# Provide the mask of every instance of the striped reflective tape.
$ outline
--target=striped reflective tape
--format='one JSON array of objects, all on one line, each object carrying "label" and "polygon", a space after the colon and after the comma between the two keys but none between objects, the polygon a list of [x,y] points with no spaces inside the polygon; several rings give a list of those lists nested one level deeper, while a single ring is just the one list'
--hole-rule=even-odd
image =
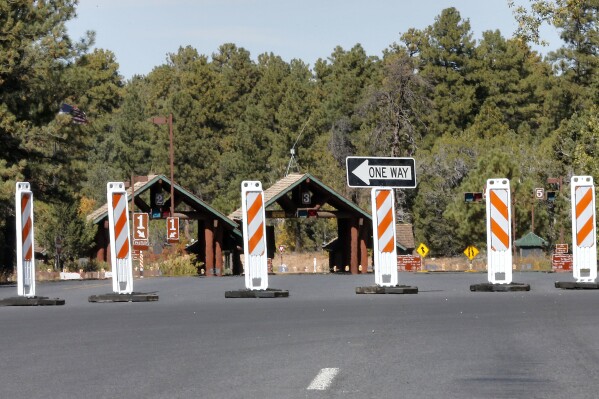
[{"label": "striped reflective tape", "polygon": [[392,212],[393,208],[391,192],[390,190],[379,190],[376,195],[377,230],[378,248],[379,252],[392,252],[394,247],[393,238],[393,217]]},{"label": "striped reflective tape", "polygon": [[495,189],[490,191],[490,199],[491,209],[490,213],[491,237],[491,249],[494,251],[504,251],[508,250],[510,244],[509,235],[509,226],[508,191],[505,189]]},{"label": "striped reflective tape", "polygon": [[247,210],[247,220],[248,242],[249,255],[256,255],[261,256],[264,252],[265,248],[264,241],[264,216],[262,198],[261,192],[246,192]]},{"label": "striped reflective tape", "polygon": [[112,193],[112,201],[114,220],[114,230],[116,254],[116,259],[126,259],[129,254],[129,233],[127,227],[126,198],[125,193]]},{"label": "striped reflective tape", "polygon": [[575,189],[575,198],[576,206],[575,204],[576,226],[576,245],[579,247],[592,247],[595,243],[595,238],[593,233],[593,218],[594,212],[592,200],[593,195],[591,186],[580,186]]},{"label": "striped reflective tape", "polygon": [[22,193],[21,200],[21,215],[22,237],[22,252],[24,261],[31,261],[33,253],[32,221],[31,193]]}]

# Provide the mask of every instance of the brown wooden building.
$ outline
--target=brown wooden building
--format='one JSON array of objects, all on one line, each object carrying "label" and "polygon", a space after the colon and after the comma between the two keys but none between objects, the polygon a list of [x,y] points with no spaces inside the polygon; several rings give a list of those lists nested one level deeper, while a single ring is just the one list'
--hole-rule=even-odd
[{"label": "brown wooden building", "polygon": [[[333,218],[337,220],[338,245],[330,251],[329,260],[330,269],[344,270],[347,265],[351,273],[356,274],[360,272],[366,274],[369,261],[368,249],[372,249],[372,220],[370,214],[326,185],[310,174],[290,174],[264,191],[266,218]],[[267,245],[268,257],[273,258],[275,251],[274,227],[267,226]],[[241,226],[242,220],[242,210],[240,208],[228,216]]]},{"label": "brown wooden building", "polygon": [[[239,272],[240,266],[239,257],[242,245],[242,235],[236,224],[230,219],[204,202],[194,194],[179,185],[174,184],[174,191],[175,217],[197,223],[198,236],[192,250],[198,255],[198,260],[204,264],[206,275],[222,275],[225,256],[232,262],[232,270]],[[148,176],[147,181],[134,183],[134,197],[135,211],[148,213],[151,220],[164,219],[169,215],[171,181],[163,175]],[[102,261],[110,263],[110,244],[109,237],[107,203],[88,215],[88,220],[92,221],[97,227],[95,246],[92,251],[92,257]],[[128,188],[128,195],[131,199],[132,189]]]}]

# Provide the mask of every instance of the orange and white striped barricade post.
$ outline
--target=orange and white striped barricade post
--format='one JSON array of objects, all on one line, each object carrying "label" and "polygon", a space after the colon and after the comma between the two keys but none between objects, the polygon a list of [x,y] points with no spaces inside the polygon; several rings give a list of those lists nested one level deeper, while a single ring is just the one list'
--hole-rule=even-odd
[{"label": "orange and white striped barricade post", "polygon": [[36,284],[35,283],[35,266],[34,241],[33,195],[28,182],[16,182],[16,223],[17,245],[17,265],[18,295],[26,297],[35,297]]},{"label": "orange and white striped barricade post", "polygon": [[575,282],[569,281],[555,282],[555,287],[565,289],[599,289],[599,284],[597,280],[596,225],[595,196],[595,190],[593,176],[571,176],[571,183],[572,223],[572,265],[573,275]]},{"label": "orange and white striped barricade post", "polygon": [[510,185],[508,179],[489,179],[487,182],[486,209],[487,221],[487,242],[488,272],[488,281],[493,284],[510,284],[512,281],[512,250],[511,227],[511,204]]},{"label": "orange and white striped barricade post", "polygon": [[264,205],[264,197],[261,182],[257,181],[242,181],[242,188],[243,235],[244,238],[245,280],[245,287],[250,290],[266,290],[268,286],[267,253],[266,248],[266,221]]},{"label": "orange and white striped barricade post", "polygon": [[373,188],[371,192],[373,227],[374,237],[373,241],[374,245],[375,282],[377,286],[385,287],[393,287],[398,285],[397,258],[396,242],[395,221],[394,190],[386,188]]},{"label": "orange and white striped barricade post", "polygon": [[268,288],[268,267],[266,233],[266,220],[264,196],[261,183],[257,181],[243,181],[241,185],[242,195],[243,232],[244,250],[244,258],[245,290],[225,291],[225,298],[265,298],[288,297],[290,291]]},{"label": "orange and white striped barricade post", "polygon": [[509,179],[505,178],[487,179],[486,190],[486,210],[488,283],[471,285],[470,291],[530,291],[530,284],[512,282],[512,242],[511,219],[511,196]]},{"label": "orange and white striped barricade post", "polygon": [[580,283],[591,283],[596,281],[597,275],[596,230],[595,199],[595,188],[592,176],[571,176],[572,227],[573,276],[576,281]]},{"label": "orange and white striped barricade post", "polygon": [[371,191],[373,236],[374,251],[373,256],[374,260],[375,286],[356,287],[355,294],[418,294],[418,288],[404,285],[398,285],[398,260],[396,243],[394,193],[393,188],[373,187]]},{"label": "orange and white striped barricade post", "polygon": [[123,182],[109,182],[107,185],[107,194],[111,257],[113,292],[120,294],[131,294],[133,290],[132,257],[131,243],[129,236],[129,224],[128,201],[127,194]]},{"label": "orange and white striped barricade post", "polygon": [[18,296],[0,299],[0,306],[31,306],[64,305],[65,301],[64,299],[36,296],[36,275],[35,271],[34,236],[33,195],[28,182],[16,182],[15,204],[16,224],[17,275],[17,288]]}]

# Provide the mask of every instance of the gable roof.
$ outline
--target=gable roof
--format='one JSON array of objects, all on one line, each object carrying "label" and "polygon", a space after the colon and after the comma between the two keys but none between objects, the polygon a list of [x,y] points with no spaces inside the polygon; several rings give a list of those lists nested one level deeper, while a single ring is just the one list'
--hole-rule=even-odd
[{"label": "gable roof", "polygon": [[[175,183],[173,188],[176,194],[182,197],[182,200],[197,211],[201,211],[213,214],[218,219],[222,221],[235,230],[237,234],[241,234],[238,230],[236,224],[222,213],[208,205],[198,197],[183,187]],[[136,197],[137,196],[142,194],[148,190],[155,184],[163,181],[170,188],[171,182],[165,175],[150,175],[147,182],[136,182],[134,185]],[[87,216],[88,221],[92,221],[95,225],[108,217],[108,204],[106,203]],[[131,188],[125,189],[130,197],[131,195]]]},{"label": "gable roof", "polygon": [[521,248],[542,247],[548,246],[548,241],[545,240],[532,232],[530,232],[525,235],[519,239],[514,241],[514,245]]},{"label": "gable roof", "polygon": [[404,250],[409,250],[407,249],[413,250],[415,247],[415,243],[412,224],[396,224],[396,237],[397,245],[400,246]]},{"label": "gable roof", "polygon": [[[300,184],[307,181],[314,184],[315,187],[330,194],[330,198],[326,202],[338,209],[352,211],[360,214],[361,216],[371,220],[371,215],[362,209],[307,172],[306,174],[290,174],[274,183],[273,185],[264,191],[265,209],[270,206],[276,203],[277,200]],[[239,208],[232,213],[228,217],[234,220],[242,220],[242,208]]]},{"label": "gable roof", "polygon": [[[104,204],[92,212],[87,216],[87,220],[93,222],[91,223],[96,224],[108,216],[107,211],[108,213],[108,204],[104,202]],[[157,175],[148,175],[148,182],[135,182],[134,187],[136,195],[139,195],[142,188],[147,185],[151,182],[153,182]],[[130,197],[132,192],[130,187],[126,189],[126,191],[128,196]],[[146,189],[142,190],[145,191]]]}]

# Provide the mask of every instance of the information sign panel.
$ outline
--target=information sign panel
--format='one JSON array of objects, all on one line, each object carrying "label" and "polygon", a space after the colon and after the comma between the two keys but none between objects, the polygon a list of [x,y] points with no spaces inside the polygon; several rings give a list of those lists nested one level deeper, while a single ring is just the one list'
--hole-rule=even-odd
[{"label": "information sign panel", "polygon": [[170,243],[175,243],[179,242],[179,217],[167,217],[167,241]]},{"label": "information sign panel", "polygon": [[135,213],[133,219],[133,248],[140,250],[147,250],[149,246],[149,213]]}]

